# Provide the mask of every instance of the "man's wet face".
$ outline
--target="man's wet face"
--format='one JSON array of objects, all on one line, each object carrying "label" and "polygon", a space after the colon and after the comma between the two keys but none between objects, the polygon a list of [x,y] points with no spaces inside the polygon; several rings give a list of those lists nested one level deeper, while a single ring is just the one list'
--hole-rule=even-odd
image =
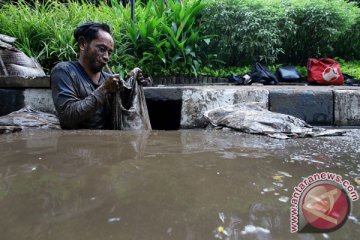
[{"label": "man's wet face", "polygon": [[95,73],[100,72],[102,69],[108,62],[109,61],[114,48],[114,43],[113,39],[110,34],[102,30],[99,30],[97,38],[96,38],[86,45],[86,47],[84,51],[85,57],[86,60],[89,65],[90,69],[91,70]]}]

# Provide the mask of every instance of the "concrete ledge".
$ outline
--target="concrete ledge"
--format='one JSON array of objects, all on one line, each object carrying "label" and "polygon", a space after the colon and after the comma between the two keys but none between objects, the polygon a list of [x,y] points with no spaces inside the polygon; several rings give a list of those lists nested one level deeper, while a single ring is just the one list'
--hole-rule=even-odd
[{"label": "concrete ledge", "polygon": [[[150,87],[144,88],[146,98],[151,122],[155,129],[199,128],[204,127],[203,113],[207,110],[226,105],[247,102],[260,102],[267,106],[272,111],[293,115],[302,119],[314,125],[360,126],[360,87],[342,86],[283,86],[279,85],[273,86],[235,86],[231,85],[211,86],[184,86]],[[28,105],[37,110],[53,113],[55,112],[50,88],[0,88],[0,117]]]},{"label": "concrete ledge", "polygon": [[9,76],[3,77],[5,76],[0,76],[0,88],[50,88],[50,81],[49,76],[40,77],[32,78],[28,78],[17,76]]},{"label": "concrete ledge", "polygon": [[167,101],[178,101],[182,99],[183,88],[177,87],[146,87],[145,89],[144,87],[144,92],[146,99],[151,99],[151,100],[156,102]]},{"label": "concrete ledge", "polygon": [[334,111],[335,125],[342,126],[346,125],[349,126],[360,126],[360,90],[336,90],[334,93],[335,102],[334,100]]},{"label": "concrete ledge", "polygon": [[278,89],[280,90],[274,90],[270,92],[269,99],[270,105],[268,110],[275,112],[291,115],[302,119],[308,123],[314,125],[333,125],[333,117],[334,113],[333,100],[333,92],[328,90],[315,89],[311,90],[304,91],[300,90]]}]

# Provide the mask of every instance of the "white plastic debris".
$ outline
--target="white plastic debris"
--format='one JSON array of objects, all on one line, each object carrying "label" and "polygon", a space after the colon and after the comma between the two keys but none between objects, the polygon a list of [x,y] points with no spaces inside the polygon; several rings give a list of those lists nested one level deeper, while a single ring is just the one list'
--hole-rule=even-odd
[{"label": "white plastic debris", "polygon": [[252,225],[246,225],[243,231],[241,231],[242,236],[243,235],[250,234],[262,233],[265,234],[269,234],[270,232],[270,230],[260,227]]},{"label": "white plastic debris", "polygon": [[283,196],[282,195],[279,199],[280,202],[284,202],[284,203],[288,202],[289,198],[290,197]]},{"label": "white plastic debris", "polygon": [[109,218],[107,222],[110,223],[118,222],[122,219],[119,217],[115,217],[117,218]]}]

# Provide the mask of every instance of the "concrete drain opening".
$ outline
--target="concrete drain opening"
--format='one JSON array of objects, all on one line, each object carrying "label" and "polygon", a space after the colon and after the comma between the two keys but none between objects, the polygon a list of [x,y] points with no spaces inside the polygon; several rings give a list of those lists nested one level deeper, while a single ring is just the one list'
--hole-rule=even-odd
[{"label": "concrete drain opening", "polygon": [[176,130],[180,129],[181,116],[182,102],[182,89],[175,87],[171,88],[146,87],[148,88],[144,88],[144,92],[148,109],[152,129],[157,130]]},{"label": "concrete drain opening", "polygon": [[176,130],[180,128],[181,113],[182,101],[179,100],[175,101],[154,101],[147,98],[147,103],[148,111],[152,128],[152,129],[157,130]]}]

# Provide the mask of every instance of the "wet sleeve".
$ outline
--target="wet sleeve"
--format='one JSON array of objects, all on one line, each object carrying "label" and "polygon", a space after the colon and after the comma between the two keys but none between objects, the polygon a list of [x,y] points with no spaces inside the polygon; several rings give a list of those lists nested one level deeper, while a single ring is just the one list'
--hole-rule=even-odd
[{"label": "wet sleeve", "polygon": [[96,110],[104,104],[107,98],[107,95],[104,89],[100,87],[83,99],[80,99],[78,95],[80,84],[77,84],[71,76],[70,73],[65,70],[60,68],[61,69],[54,69],[51,74],[51,82],[52,94],[55,107],[57,111],[62,128],[71,129],[76,129],[81,122],[85,119],[89,117],[96,112]]}]

